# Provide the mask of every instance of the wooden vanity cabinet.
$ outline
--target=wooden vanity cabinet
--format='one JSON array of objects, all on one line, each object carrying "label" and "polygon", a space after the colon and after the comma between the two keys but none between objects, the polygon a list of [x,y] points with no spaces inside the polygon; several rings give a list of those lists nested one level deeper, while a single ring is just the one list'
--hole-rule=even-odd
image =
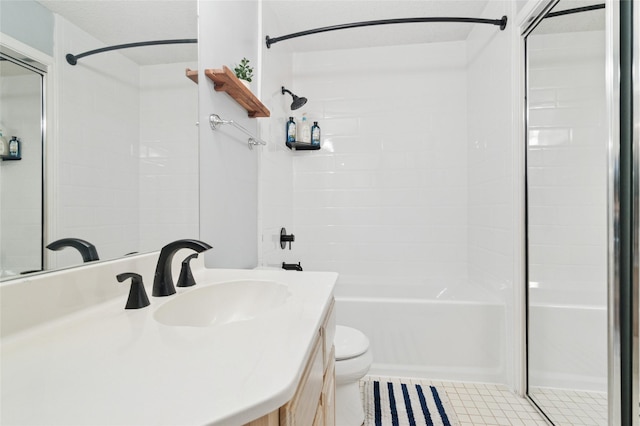
[{"label": "wooden vanity cabinet", "polygon": [[277,410],[244,425],[245,426],[335,426],[335,350],[333,344],[335,329],[334,301],[332,301],[328,311],[316,336],[311,354],[307,362],[300,382],[292,399]]}]

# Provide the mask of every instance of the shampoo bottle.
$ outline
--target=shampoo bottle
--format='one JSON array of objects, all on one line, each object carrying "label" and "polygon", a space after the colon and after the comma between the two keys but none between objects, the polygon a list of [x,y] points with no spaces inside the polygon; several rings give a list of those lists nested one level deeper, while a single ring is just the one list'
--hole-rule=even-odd
[{"label": "shampoo bottle", "polygon": [[310,127],[305,114],[302,118],[300,142],[305,143],[311,143],[311,132]]},{"label": "shampoo bottle", "polygon": [[320,128],[317,121],[315,121],[311,129],[311,145],[314,146],[320,146],[321,133]]},{"label": "shampoo bottle", "polygon": [[286,141],[289,143],[295,143],[296,141],[296,127],[297,127],[293,117],[289,117],[289,120],[286,125]]},{"label": "shampoo bottle", "polygon": [[20,158],[20,143],[17,137],[13,135],[9,142],[9,156],[15,158]]}]

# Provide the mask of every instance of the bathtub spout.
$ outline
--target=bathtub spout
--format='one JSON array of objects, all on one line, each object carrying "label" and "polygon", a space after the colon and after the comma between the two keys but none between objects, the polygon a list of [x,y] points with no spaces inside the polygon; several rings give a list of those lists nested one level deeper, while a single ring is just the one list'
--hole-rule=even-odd
[{"label": "bathtub spout", "polygon": [[282,264],[282,269],[286,270],[290,270],[303,271],[303,269],[299,261],[298,264],[288,264],[284,262]]}]

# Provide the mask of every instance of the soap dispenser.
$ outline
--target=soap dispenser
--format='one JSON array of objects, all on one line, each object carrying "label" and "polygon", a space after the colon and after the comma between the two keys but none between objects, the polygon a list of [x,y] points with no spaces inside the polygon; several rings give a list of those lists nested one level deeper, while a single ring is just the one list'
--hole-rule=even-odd
[{"label": "soap dispenser", "polygon": [[117,275],[118,282],[122,282],[129,278],[132,278],[129,296],[126,304],[125,309],[139,309],[150,305],[150,303],[146,293],[141,275],[134,273],[122,273],[122,274]]}]

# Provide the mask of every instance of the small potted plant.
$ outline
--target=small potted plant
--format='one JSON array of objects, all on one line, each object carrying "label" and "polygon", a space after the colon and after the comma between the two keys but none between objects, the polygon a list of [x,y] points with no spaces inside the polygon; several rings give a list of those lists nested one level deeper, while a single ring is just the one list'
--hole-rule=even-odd
[{"label": "small potted plant", "polygon": [[236,77],[249,89],[249,84],[252,80],[253,74],[253,68],[249,64],[250,61],[246,58],[243,58],[238,66],[235,67],[234,70]]}]

